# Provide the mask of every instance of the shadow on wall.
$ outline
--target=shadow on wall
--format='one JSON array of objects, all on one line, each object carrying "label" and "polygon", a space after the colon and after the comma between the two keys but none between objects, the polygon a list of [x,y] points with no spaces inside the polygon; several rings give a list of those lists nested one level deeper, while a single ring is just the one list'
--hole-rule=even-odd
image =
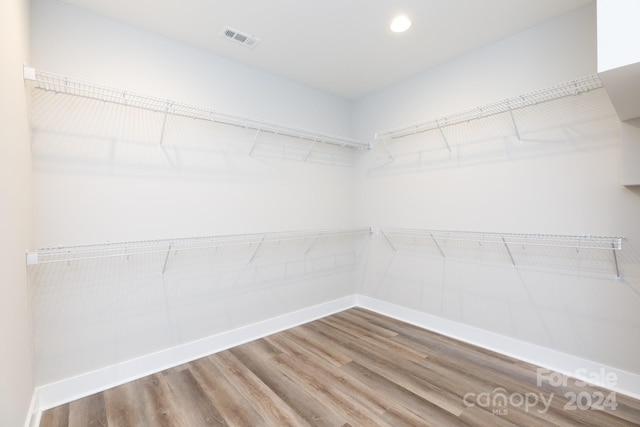
[{"label": "shadow on wall", "polygon": [[640,323],[637,308],[640,303],[640,251],[636,244],[626,241],[617,256],[622,279],[620,283],[615,282],[616,266],[610,250],[577,250],[573,248],[558,248],[527,246],[511,246],[511,256],[501,244],[479,244],[475,242],[439,242],[440,248],[427,239],[392,240],[395,252],[381,235],[376,235],[372,241],[366,276],[359,289],[362,294],[454,321],[633,372],[640,372],[640,363],[636,356],[640,350],[637,334]]},{"label": "shadow on wall", "polygon": [[359,151],[317,141],[311,141],[218,122],[191,118],[51,91],[27,87],[32,134],[32,150],[35,169],[47,171],[76,171],[82,173],[103,174],[136,175],[143,171],[147,174],[186,174],[190,176],[205,176],[243,171],[247,158],[266,158],[353,167]]},{"label": "shadow on wall", "polygon": [[601,88],[589,92],[545,102],[513,111],[513,117],[507,112],[389,140],[378,140],[378,156],[368,171],[370,176],[418,173],[436,169],[454,168],[478,164],[484,164],[547,156],[576,151],[596,150],[618,144],[619,122],[605,90]]}]

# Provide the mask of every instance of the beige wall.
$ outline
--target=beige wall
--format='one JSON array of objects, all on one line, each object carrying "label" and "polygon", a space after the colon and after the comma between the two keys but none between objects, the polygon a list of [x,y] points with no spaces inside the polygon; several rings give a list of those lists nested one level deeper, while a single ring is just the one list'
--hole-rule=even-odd
[{"label": "beige wall", "polygon": [[3,347],[0,356],[0,426],[19,426],[25,423],[34,386],[32,371],[32,345],[25,262],[25,250],[31,246],[31,171],[30,142],[22,77],[22,66],[28,57],[28,0],[1,0],[0,5],[0,100],[0,189],[0,300],[0,341]]}]

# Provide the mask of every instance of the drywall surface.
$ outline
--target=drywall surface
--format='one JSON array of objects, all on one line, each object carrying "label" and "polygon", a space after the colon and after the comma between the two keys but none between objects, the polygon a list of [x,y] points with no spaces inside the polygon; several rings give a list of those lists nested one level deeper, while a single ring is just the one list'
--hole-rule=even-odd
[{"label": "drywall surface", "polygon": [[[37,115],[34,125],[34,163],[35,241],[37,247],[216,234],[290,230],[351,225],[351,183],[352,168],[334,167],[330,155],[325,163],[287,161],[291,158],[303,159],[311,143],[285,140],[273,142],[271,136],[250,130],[169,117],[165,127],[163,113],[148,114],[90,102],[36,94],[32,103]],[[248,117],[333,134],[350,136],[350,102],[262,72],[52,0],[37,0],[32,7],[32,67],[106,85]],[[252,157],[248,156],[255,138],[256,146]]]},{"label": "drywall surface", "polygon": [[[319,144],[310,152],[312,143],[238,127],[170,115],[38,90],[29,91],[33,140],[35,248],[218,235],[343,228],[352,225],[354,153]],[[247,244],[190,252],[163,251],[136,257],[30,266],[32,301],[37,316],[35,326],[37,384],[42,385],[349,295],[353,295],[358,249],[349,243],[320,240],[309,249],[311,241],[292,242],[273,247]],[[53,0],[34,0],[32,7],[32,67],[98,83],[248,117],[348,137],[351,130],[351,102],[250,68]]]},{"label": "drywall surface", "polygon": [[[375,235],[359,293],[636,373],[640,372],[638,330],[640,319],[637,308],[640,298],[640,192],[620,186],[619,143],[619,122],[604,89],[513,112],[520,140],[508,113],[442,129],[451,147],[451,153],[438,129],[399,140],[378,142],[358,169],[356,221],[368,225],[487,232],[619,236],[627,237],[618,258],[623,283],[615,283],[615,261],[610,251],[590,252],[577,248],[566,250],[525,247],[513,249],[515,268],[503,244],[483,246],[440,241],[442,252],[429,240],[395,253],[381,235]],[[589,6],[456,60],[355,103],[354,127],[357,137],[372,137],[376,132],[448,115],[594,73],[596,69],[596,7]]]},{"label": "drywall surface", "polygon": [[351,296],[356,278],[356,269],[369,236],[365,234],[356,239],[330,238],[280,241],[211,245],[207,249],[172,251],[169,247],[142,255],[35,265],[30,268],[33,307],[38,316],[35,322],[36,376],[39,385],[45,385],[156,353],[195,343],[222,334],[327,302]]},{"label": "drywall surface", "polygon": [[640,185],[640,118],[636,118],[628,121],[621,122],[621,152],[622,184],[630,186],[635,185]]},{"label": "drywall surface", "polygon": [[0,355],[0,396],[0,426],[20,426],[25,424],[34,387],[32,369],[32,336],[27,294],[27,278],[25,268],[25,251],[31,244],[31,159],[29,149],[29,132],[25,99],[22,81],[22,65],[28,58],[29,1],[4,1],[0,3],[0,88],[2,99],[0,105],[0,237],[0,269],[2,276],[0,283],[0,340],[2,344]]}]

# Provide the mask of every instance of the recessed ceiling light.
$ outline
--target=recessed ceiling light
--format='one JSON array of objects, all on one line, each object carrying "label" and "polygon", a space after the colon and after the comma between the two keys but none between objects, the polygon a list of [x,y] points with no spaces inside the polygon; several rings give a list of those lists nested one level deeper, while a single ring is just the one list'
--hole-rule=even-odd
[{"label": "recessed ceiling light", "polygon": [[405,31],[409,29],[411,25],[411,22],[407,16],[403,15],[399,15],[394,18],[391,23],[390,28],[392,32],[400,33]]}]

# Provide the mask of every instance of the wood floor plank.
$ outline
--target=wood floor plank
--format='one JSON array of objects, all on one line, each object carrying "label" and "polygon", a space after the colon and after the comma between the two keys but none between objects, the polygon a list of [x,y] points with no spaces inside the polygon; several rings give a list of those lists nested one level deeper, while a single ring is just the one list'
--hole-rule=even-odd
[{"label": "wood floor plank", "polygon": [[108,425],[111,426],[132,427],[144,425],[146,418],[143,406],[141,403],[140,396],[135,389],[134,382],[130,382],[104,391]]},{"label": "wood floor plank", "polygon": [[[508,359],[504,362],[501,355],[497,358],[495,353],[462,343],[462,347],[458,347],[459,342],[432,332],[421,330],[411,325],[403,331],[402,325],[406,325],[394,319],[377,317],[371,320],[378,324],[383,324],[391,329],[398,328],[399,334],[392,340],[402,342],[406,345],[418,348],[426,355],[423,365],[453,378],[456,382],[465,383],[466,388],[473,386],[473,382],[492,388],[509,385],[514,381],[529,384],[532,388],[536,388],[536,373],[533,366],[513,359]],[[357,313],[363,313],[360,308]]]},{"label": "wood floor plank", "polygon": [[[491,413],[493,412],[477,407],[467,408],[459,418],[465,425],[476,426],[515,427],[522,427],[522,425],[511,420],[508,415],[506,416],[501,416]],[[524,426],[531,427],[552,427],[554,424],[543,424],[537,423],[532,420]]]},{"label": "wood floor plank", "polygon": [[411,361],[395,357],[393,353],[386,353],[378,347],[362,341],[353,340],[332,325],[328,322],[320,322],[309,326],[316,329],[335,345],[343,347],[347,352],[351,352],[354,358],[362,364],[431,402],[454,415],[459,415],[463,410],[461,396],[451,392],[449,388],[456,385],[449,382],[431,383],[427,380],[434,372],[429,373],[427,369],[422,368]]},{"label": "wood floor plank", "polygon": [[338,417],[331,409],[315,399],[312,394],[303,389],[293,380],[281,372],[273,361],[277,355],[266,355],[261,352],[256,341],[228,350],[235,356],[278,396],[292,407],[303,419],[306,423],[312,426],[333,426],[343,424],[343,420]]},{"label": "wood floor plank", "polygon": [[265,425],[265,421],[257,412],[249,402],[243,397],[229,380],[225,377],[217,366],[209,360],[209,356],[189,364],[194,377],[202,389],[209,397],[219,412],[230,426],[236,425],[239,426],[258,426]]},{"label": "wood floor plank", "polygon": [[391,337],[397,336],[398,332],[392,330],[374,323],[357,315],[352,310],[348,310],[334,314],[331,318],[343,320],[350,324],[358,326],[361,329],[374,336]]},{"label": "wood floor plank", "polygon": [[429,400],[411,391],[394,381],[354,361],[340,368],[344,372],[355,378],[372,389],[377,390],[384,390],[384,394],[396,405],[405,409],[421,418],[428,425],[455,425],[457,421],[457,417],[443,409]]},{"label": "wood floor plank", "polygon": [[314,384],[322,385],[332,393],[337,394],[350,401],[352,406],[359,408],[374,418],[383,413],[388,407],[383,397],[378,393],[371,391],[353,379],[336,371],[333,365],[327,363],[323,360],[315,357],[314,353],[307,350],[304,346],[303,342],[297,341],[294,335],[286,333],[266,338],[282,348],[286,349],[286,353],[305,376],[309,377]]},{"label": "wood floor plank", "polygon": [[87,397],[81,402],[77,401],[71,402],[69,406],[69,427],[83,427],[92,426],[99,427],[108,425],[104,396],[101,392]]},{"label": "wood floor plank", "polygon": [[69,404],[65,404],[47,410],[43,412],[40,423],[40,427],[65,427],[69,425]]},{"label": "wood floor plank", "polygon": [[230,351],[224,351],[217,354],[215,358],[209,358],[227,378],[231,382],[232,382],[243,396],[252,403],[254,407],[268,425],[287,426],[302,426],[307,424],[299,414],[298,414],[278,396],[249,369],[241,362]]},{"label": "wood floor plank", "polygon": [[[463,342],[360,308],[354,308],[166,370],[46,411],[42,414],[41,427],[96,426],[119,427],[165,426],[180,427],[219,426],[451,426],[640,426],[640,400],[613,393],[617,408],[570,408],[567,396],[580,393],[595,397],[599,392],[608,395],[611,391],[578,382],[568,376],[563,386],[554,386],[548,382],[538,385],[538,368],[534,365]],[[549,404],[529,401],[530,407],[518,402],[539,396]],[[505,403],[500,396],[513,399]]]},{"label": "wood floor plank", "polygon": [[180,413],[172,410],[172,398],[169,387],[166,384],[161,373],[157,373],[132,382],[136,388],[136,392],[140,398],[140,402],[144,415],[144,420],[151,425],[163,427],[170,427],[176,425],[180,425],[180,421],[174,421]]},{"label": "wood floor plank", "polygon": [[328,362],[337,367],[341,366],[353,360],[347,356],[341,351],[333,347],[324,346],[315,340],[313,336],[308,333],[308,330],[302,327],[296,327],[286,331],[299,340],[303,342],[306,349],[314,354],[319,358]]},{"label": "wood floor plank", "polygon": [[178,369],[171,369],[163,372],[163,376],[171,390],[173,403],[173,408],[179,408],[180,414],[179,420],[176,420],[176,424],[181,424],[187,426],[227,426],[227,423],[216,407],[213,401],[209,398],[193,375],[187,364]]},{"label": "wood floor plank", "polygon": [[369,388],[355,378],[345,375],[332,364],[324,359],[316,356],[316,353],[306,347],[307,340],[300,340],[298,336],[287,330],[287,333],[265,338],[276,342],[283,348],[287,349],[287,353],[293,356],[301,362],[304,366],[315,370],[314,379],[324,380],[325,384],[331,388],[339,388],[373,413],[377,414],[381,414],[388,410],[391,404],[383,393]]},{"label": "wood floor plank", "polygon": [[377,425],[375,416],[374,416],[356,400],[335,384],[328,384],[320,378],[318,370],[303,364],[294,357],[284,354],[277,357],[280,369],[302,389],[313,395],[314,399],[325,406],[331,408],[331,411],[341,418],[341,425],[348,422],[356,425]]}]

